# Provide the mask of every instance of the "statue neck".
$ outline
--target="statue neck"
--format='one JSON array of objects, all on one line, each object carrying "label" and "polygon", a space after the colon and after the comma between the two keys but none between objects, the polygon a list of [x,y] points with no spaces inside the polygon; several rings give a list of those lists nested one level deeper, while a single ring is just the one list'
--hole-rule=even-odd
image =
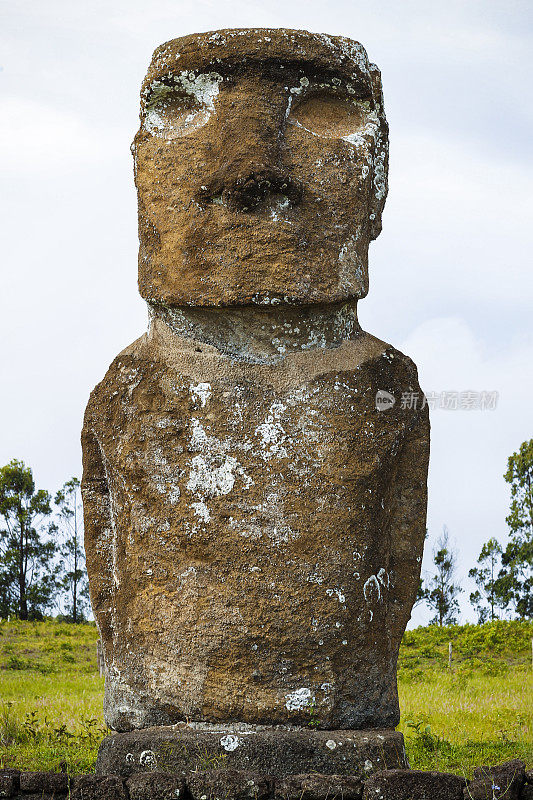
[{"label": "statue neck", "polygon": [[209,307],[167,307],[148,303],[150,328],[153,320],[160,320],[178,337],[213,346],[225,355],[235,360],[253,363],[274,363],[281,360],[290,352],[336,348],[345,340],[354,339],[362,333],[357,318],[357,301],[347,303],[315,306],[291,306],[268,308],[253,306],[217,308]]}]

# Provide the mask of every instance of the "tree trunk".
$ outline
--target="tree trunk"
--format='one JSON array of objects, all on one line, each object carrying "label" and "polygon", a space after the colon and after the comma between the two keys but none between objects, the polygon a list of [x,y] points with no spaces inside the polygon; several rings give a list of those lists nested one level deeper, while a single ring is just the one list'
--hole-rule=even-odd
[{"label": "tree trunk", "polygon": [[73,589],[73,606],[72,617],[73,623],[77,623],[77,568],[76,564],[78,564],[76,558],[74,564],[75,562]]},{"label": "tree trunk", "polygon": [[28,612],[26,592],[26,579],[24,567],[24,525],[22,521],[20,521],[19,553],[19,574],[18,578],[19,588],[19,618],[22,620],[28,620]]},{"label": "tree trunk", "polygon": [[72,619],[74,624],[77,623],[77,584],[78,578],[77,574],[78,552],[77,522],[76,513],[76,495],[74,495],[74,565],[73,588],[73,604]]}]

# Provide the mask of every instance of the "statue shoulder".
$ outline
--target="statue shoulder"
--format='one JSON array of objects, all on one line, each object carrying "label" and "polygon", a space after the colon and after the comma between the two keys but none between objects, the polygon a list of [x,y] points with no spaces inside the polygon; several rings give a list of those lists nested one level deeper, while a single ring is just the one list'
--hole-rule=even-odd
[{"label": "statue shoulder", "polygon": [[150,362],[151,356],[147,335],[144,334],[125,348],[114,358],[102,380],[95,386],[90,395],[85,414],[85,426],[95,413],[99,418],[106,406],[110,406],[115,398],[139,382],[140,376],[144,373],[146,364]]},{"label": "statue shoulder", "polygon": [[417,367],[413,360],[407,355],[393,346],[393,345],[367,332],[363,331],[360,339],[357,343],[358,347],[365,356],[364,360],[370,362],[379,369],[381,374],[395,375],[397,379],[402,382],[413,383],[419,388]]}]

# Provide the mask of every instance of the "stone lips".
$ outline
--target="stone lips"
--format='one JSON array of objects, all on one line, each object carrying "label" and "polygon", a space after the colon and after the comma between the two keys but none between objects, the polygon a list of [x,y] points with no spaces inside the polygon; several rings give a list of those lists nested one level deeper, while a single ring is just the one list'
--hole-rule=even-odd
[{"label": "stone lips", "polygon": [[225,358],[213,347],[177,337],[162,321],[156,321],[148,334],[117,357],[89,401],[83,433],[86,548],[93,607],[103,641],[106,660],[106,721],[117,730],[176,722],[181,719],[278,724],[312,724],[322,728],[393,727],[399,720],[395,670],[398,647],[416,594],[424,536],[429,429],[426,411],[396,407],[381,413],[374,406],[378,388],[400,397],[403,391],[419,391],[414,365],[400,353],[364,333],[334,349],[289,354],[276,365],[248,365]]},{"label": "stone lips", "polygon": [[351,40],[300,31],[252,29],[214,32],[172,40],[156,50],[142,89],[141,127],[134,140],[135,175],[139,206],[139,290],[147,301],[168,306],[192,305],[217,306],[290,303],[334,303],[365,296],[368,290],[368,244],[381,231],[381,216],[387,192],[388,144],[379,70],[369,62],[363,46]]}]

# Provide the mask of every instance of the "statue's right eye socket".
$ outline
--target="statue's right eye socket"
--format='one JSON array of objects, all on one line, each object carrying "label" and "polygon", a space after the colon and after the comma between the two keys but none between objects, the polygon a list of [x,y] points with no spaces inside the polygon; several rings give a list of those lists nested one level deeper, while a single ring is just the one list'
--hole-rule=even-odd
[{"label": "statue's right eye socket", "polygon": [[173,87],[162,85],[153,90],[146,103],[143,126],[150,133],[168,138],[186,135],[204,124],[209,116],[209,110],[195,96],[182,92]]}]

